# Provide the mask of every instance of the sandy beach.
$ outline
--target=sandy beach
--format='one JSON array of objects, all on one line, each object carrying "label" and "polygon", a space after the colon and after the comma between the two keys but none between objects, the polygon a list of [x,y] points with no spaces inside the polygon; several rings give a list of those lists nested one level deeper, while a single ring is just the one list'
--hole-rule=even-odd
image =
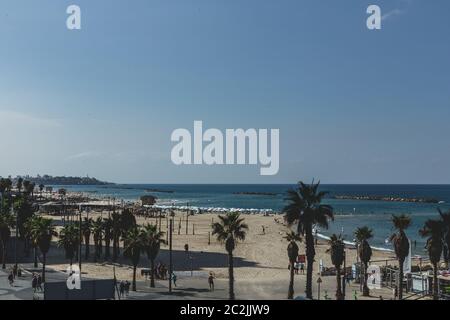
[{"label": "sandy beach", "polygon": [[[287,288],[289,276],[287,252],[287,241],[283,238],[288,230],[287,226],[282,223],[282,215],[271,215],[256,214],[252,215],[244,215],[245,221],[250,227],[245,241],[238,243],[234,253],[236,290],[250,290],[249,296],[270,299],[275,297],[267,291],[274,284]],[[173,247],[174,270],[178,272],[195,270],[197,276],[205,278],[209,272],[213,272],[218,281],[228,279],[228,258],[223,243],[218,242],[210,233],[212,223],[218,219],[216,214],[201,214],[189,216],[188,233],[186,235],[186,213],[177,211],[174,218]],[[118,280],[130,280],[132,276],[132,268],[130,262],[122,257],[114,265],[108,262],[83,262],[82,269],[83,276],[91,278],[113,278],[113,269]],[[314,267],[314,284],[318,277],[319,261],[322,260],[325,267],[332,267],[329,253],[325,252],[329,246],[326,240],[319,240],[316,247],[316,261]],[[49,252],[48,267],[61,271],[67,270],[67,261],[61,260],[62,252],[61,248],[54,248]],[[396,259],[391,252],[374,250],[372,261]],[[333,294],[335,289],[335,276],[324,276],[323,290],[327,290]],[[356,261],[356,250],[348,245],[346,262],[348,267]],[[168,245],[162,245],[157,261],[168,264]],[[303,294],[306,275],[298,275],[295,280],[298,294]],[[137,217],[137,224],[159,224],[159,218],[151,218]],[[149,268],[149,262],[145,255],[142,255],[138,271],[138,280],[144,280],[140,273],[140,268]],[[106,217],[108,212],[98,213],[90,212],[89,217],[94,219],[100,216]],[[161,230],[167,233],[167,218],[161,218]],[[56,224],[61,225],[60,217],[52,216]],[[304,243],[300,243],[300,254],[305,253]],[[185,252],[184,245],[189,244],[189,256]],[[275,298],[284,298],[284,291],[280,296]]]}]

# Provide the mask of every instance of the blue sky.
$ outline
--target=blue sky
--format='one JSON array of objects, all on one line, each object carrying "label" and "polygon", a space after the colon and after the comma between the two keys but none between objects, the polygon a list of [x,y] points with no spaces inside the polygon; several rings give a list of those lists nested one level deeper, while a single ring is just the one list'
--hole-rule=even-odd
[{"label": "blue sky", "polygon": [[[208,0],[98,0],[94,1],[76,0],[2,0],[0,8],[0,130],[2,137],[0,175],[19,174],[88,175],[115,182],[142,183],[285,183],[318,178],[325,183],[450,183],[450,144],[448,124],[450,117],[450,2],[445,0],[336,1]],[[261,177],[258,166],[174,166],[170,160],[170,133],[177,128],[192,128],[194,120],[203,120],[205,128],[280,128],[280,170],[277,176]],[[381,31],[371,31],[366,28],[366,9],[370,3],[380,5],[384,17]],[[68,31],[65,25],[66,7],[71,4],[80,5],[82,12],[82,31]]]}]

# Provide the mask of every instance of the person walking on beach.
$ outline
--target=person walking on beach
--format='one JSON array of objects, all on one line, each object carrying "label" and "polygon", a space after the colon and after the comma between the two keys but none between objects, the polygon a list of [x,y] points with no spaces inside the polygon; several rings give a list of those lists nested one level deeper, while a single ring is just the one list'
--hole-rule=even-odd
[{"label": "person walking on beach", "polygon": [[265,235],[265,226],[262,226],[262,234]]},{"label": "person walking on beach", "polygon": [[208,280],[210,291],[214,291],[214,277],[212,272],[210,272],[208,279]]}]

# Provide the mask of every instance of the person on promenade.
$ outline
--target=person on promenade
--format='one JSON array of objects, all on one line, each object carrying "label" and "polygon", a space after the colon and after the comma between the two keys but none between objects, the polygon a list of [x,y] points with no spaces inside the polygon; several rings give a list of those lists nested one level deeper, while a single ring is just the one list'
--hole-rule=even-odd
[{"label": "person on promenade", "polygon": [[35,273],[33,273],[32,280],[32,284],[33,292],[35,293],[37,289],[37,277]]},{"label": "person on promenade", "polygon": [[42,277],[39,273],[37,276],[37,288],[39,291],[43,291],[42,284]]},{"label": "person on promenade", "polygon": [[214,277],[212,272],[210,272],[208,279],[208,280],[210,291],[214,291]]},{"label": "person on promenade", "polygon": [[12,270],[8,276],[8,280],[11,287],[13,286],[14,280],[14,276]]},{"label": "person on promenade", "polygon": [[174,287],[177,287],[176,283],[177,279],[177,277],[175,273],[173,272],[172,271],[171,280],[173,283]]},{"label": "person on promenade", "polygon": [[127,297],[129,296],[130,284],[130,283],[127,279],[125,282],[124,288],[125,286],[125,293]]},{"label": "person on promenade", "polygon": [[123,280],[122,280],[119,285],[119,291],[120,297],[123,297],[124,296],[125,288],[125,284]]}]

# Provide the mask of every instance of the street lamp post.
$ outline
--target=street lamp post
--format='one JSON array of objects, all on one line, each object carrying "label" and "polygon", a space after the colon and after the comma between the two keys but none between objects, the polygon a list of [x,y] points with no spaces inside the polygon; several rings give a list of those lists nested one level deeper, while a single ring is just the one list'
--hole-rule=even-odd
[{"label": "street lamp post", "polygon": [[[15,256],[14,261],[15,259],[14,266],[14,270],[17,270],[18,266],[17,257],[17,251],[18,233],[19,226],[18,219],[18,211],[15,215],[16,219],[15,235],[15,239],[14,246]],[[14,216],[14,195],[11,195],[11,215]]]},{"label": "street lamp post", "polygon": [[82,257],[82,208],[80,204],[79,211],[79,248],[79,272],[81,278]]},{"label": "street lamp post", "polygon": [[190,213],[189,207],[189,203],[187,203],[187,207],[186,220],[186,236],[188,233],[188,225],[189,211]]},{"label": "street lamp post", "polygon": [[342,284],[343,292],[343,297],[345,301],[346,291],[346,280],[347,276],[346,263],[346,250],[344,245],[344,261],[343,266],[344,264],[343,280]]},{"label": "street lamp post", "polygon": [[168,276],[169,282],[169,292],[171,295],[172,291],[172,274],[173,270],[172,259],[172,227],[173,221],[172,216],[169,220],[170,225],[169,232],[169,278]]}]

